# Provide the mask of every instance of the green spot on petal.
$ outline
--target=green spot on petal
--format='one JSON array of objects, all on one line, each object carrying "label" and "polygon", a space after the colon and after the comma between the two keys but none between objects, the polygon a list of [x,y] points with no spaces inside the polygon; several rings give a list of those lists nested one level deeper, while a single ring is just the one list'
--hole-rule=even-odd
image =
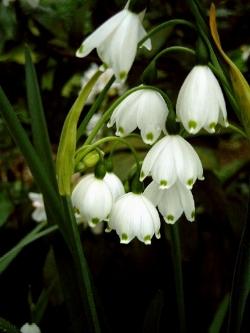
[{"label": "green spot on petal", "polygon": [[84,48],[84,44],[83,46],[82,44],[78,50],[78,53],[83,53]]},{"label": "green spot on petal", "polygon": [[151,242],[151,236],[150,235],[146,235],[144,238],[144,242],[147,243]]},{"label": "green spot on petal", "polygon": [[150,132],[146,134],[146,139],[149,141],[153,141],[154,137],[153,133],[151,132]]},{"label": "green spot on petal", "polygon": [[214,123],[213,121],[210,125],[209,123],[209,128],[211,129],[215,129],[216,125],[215,121]]},{"label": "green spot on petal", "polygon": [[193,120],[190,120],[188,123],[189,130],[190,129],[195,129],[197,126],[197,122]]},{"label": "green spot on petal", "polygon": [[124,130],[123,127],[120,126],[118,129],[118,131],[122,136],[124,134]]},{"label": "green spot on petal", "polygon": [[191,214],[191,218],[195,218],[195,212],[194,210]]},{"label": "green spot on petal", "polygon": [[97,224],[101,221],[97,218],[92,218],[91,222],[96,225]]},{"label": "green spot on petal", "polygon": [[141,179],[143,179],[145,175],[143,171],[141,171],[140,176]]},{"label": "green spot on petal", "polygon": [[125,71],[123,71],[119,73],[119,78],[122,80],[126,78],[127,74]]},{"label": "green spot on petal", "polygon": [[121,239],[125,241],[128,240],[128,235],[124,233],[121,235]]},{"label": "green spot on petal", "polygon": [[193,184],[193,179],[192,178],[187,180],[187,184],[188,186],[192,186]]},{"label": "green spot on petal", "polygon": [[174,221],[174,216],[172,215],[167,215],[166,218],[168,221]]},{"label": "green spot on petal", "polygon": [[167,180],[161,180],[160,182],[160,186],[162,186],[166,187],[168,183]]}]

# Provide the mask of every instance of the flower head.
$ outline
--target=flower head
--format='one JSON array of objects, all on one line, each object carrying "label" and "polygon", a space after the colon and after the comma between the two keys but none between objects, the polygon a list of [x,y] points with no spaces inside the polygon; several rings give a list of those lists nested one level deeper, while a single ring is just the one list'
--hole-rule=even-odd
[{"label": "flower head", "polygon": [[135,237],[146,244],[150,244],[154,233],[158,239],[160,236],[159,229],[160,231],[160,219],[157,211],[152,203],[142,194],[136,194],[131,192],[125,194],[118,199],[114,204],[110,214],[110,217],[108,221],[109,230],[111,229],[115,229],[120,238],[121,243],[126,244],[128,243]]},{"label": "flower head", "polygon": [[41,333],[40,328],[34,323],[28,324],[30,323],[26,323],[20,328],[20,332],[23,333]]},{"label": "flower head", "polygon": [[169,112],[166,104],[160,93],[151,89],[141,89],[132,93],[120,103],[113,113],[108,124],[108,127],[113,126],[115,122],[117,127],[116,135],[121,136],[125,136],[129,134],[138,127],[141,131],[141,135],[144,142],[148,144],[153,144],[157,140],[160,135],[161,131],[166,131],[165,127],[165,123]]},{"label": "flower head", "polygon": [[46,221],[47,219],[46,213],[44,205],[44,202],[42,194],[33,192],[30,192],[28,195],[30,200],[32,201],[32,206],[35,208],[31,215],[33,220],[38,221],[36,222]]},{"label": "flower head", "polygon": [[191,189],[196,179],[203,179],[203,170],[201,162],[197,154],[191,145],[179,135],[167,135],[155,144],[148,152],[143,162],[140,179],[142,181],[149,175],[151,175],[153,179],[158,185],[160,189],[167,189],[176,183],[177,179],[179,181],[189,189]]},{"label": "flower head", "polygon": [[[100,27],[84,40],[82,44],[76,53],[76,57],[85,57],[96,47],[97,52],[102,61],[107,65],[112,68],[118,80],[125,80],[128,73],[132,65],[136,55],[137,47],[138,42],[147,34],[143,27],[139,16],[131,12],[125,8],[102,24]],[[149,39],[142,45],[151,50],[151,41]]]},{"label": "flower head", "polygon": [[194,220],[194,215],[195,209],[193,196],[191,191],[184,186],[178,181],[174,184],[171,188],[163,190],[159,189],[158,184],[153,181],[147,187],[144,192],[144,195],[157,207],[167,223],[172,224],[176,222],[184,211],[187,220],[192,221]]},{"label": "flower head", "polygon": [[191,71],[186,78],[180,90],[177,100],[176,108],[177,118],[183,125],[187,131],[193,134],[197,133],[202,128],[206,129],[209,133],[215,133],[215,127],[218,122],[223,126],[228,126],[226,106],[222,91],[216,78],[208,66],[204,65],[196,65]]},{"label": "flower head", "polygon": [[72,195],[72,201],[73,205],[79,212],[79,213],[84,220],[88,222],[89,226],[93,227],[99,222],[107,219],[112,207],[113,202],[121,195],[125,192],[122,185],[119,181],[118,177],[106,174],[103,179],[96,178],[95,174],[90,174],[83,177],[73,190]]}]

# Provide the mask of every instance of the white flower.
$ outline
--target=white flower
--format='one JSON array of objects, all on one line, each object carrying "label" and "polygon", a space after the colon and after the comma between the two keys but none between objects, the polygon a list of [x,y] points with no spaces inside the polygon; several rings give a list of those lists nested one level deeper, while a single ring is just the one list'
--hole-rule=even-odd
[{"label": "white flower", "polygon": [[73,190],[72,195],[72,201],[73,205],[79,212],[79,213],[84,220],[88,222],[89,226],[93,227],[99,222],[107,219],[112,207],[113,202],[117,199],[117,197],[124,193],[124,188],[115,175],[106,174],[104,178],[100,179],[96,178],[94,174],[90,174],[83,177]]},{"label": "white flower", "polygon": [[222,91],[216,78],[208,66],[204,65],[196,65],[191,71],[186,78],[180,90],[177,100],[176,108],[177,118],[183,125],[187,131],[193,134],[197,133],[202,128],[206,129],[209,133],[215,133],[215,127],[218,122],[223,126],[228,127],[226,106]]},{"label": "white flower", "polygon": [[[108,67],[101,75],[92,89],[87,99],[86,104],[93,104],[94,101],[97,95],[102,92],[102,91],[106,85],[113,75],[114,73],[112,69]],[[124,82],[120,82],[116,80],[115,80],[111,86],[107,93],[109,96],[122,95],[127,88],[126,84]],[[99,68],[97,64],[93,63],[92,63],[89,68],[85,71],[81,80],[81,86],[85,86],[89,81],[93,75],[97,72],[98,68]],[[100,69],[102,69],[102,65]]]},{"label": "white flower", "polygon": [[39,327],[34,323],[28,324],[30,323],[26,323],[20,328],[20,332],[23,333],[41,333],[41,331]]},{"label": "white flower", "polygon": [[118,199],[114,204],[110,214],[110,217],[108,221],[109,230],[115,229],[120,238],[120,242],[124,244],[128,243],[135,237],[146,244],[151,244],[151,238],[153,237],[154,233],[158,239],[160,236],[160,219],[157,211],[153,204],[142,194],[136,194],[131,192],[125,194]]},{"label": "white flower", "polygon": [[159,189],[158,184],[153,181],[147,187],[144,192],[144,195],[157,207],[167,223],[172,224],[176,222],[184,211],[186,217],[190,222],[194,221],[195,208],[193,196],[191,191],[184,186],[178,181],[174,184],[171,188],[163,190]]},{"label": "white flower", "polygon": [[158,185],[160,189],[165,189],[169,188],[178,180],[182,183],[190,190],[197,178],[201,180],[203,179],[203,170],[201,162],[197,154],[191,145],[179,135],[167,135],[155,144],[148,152],[143,162],[140,178],[141,182],[149,175],[151,175],[153,179]]},{"label": "white flower", "polygon": [[160,135],[161,131],[166,131],[165,127],[165,123],[169,112],[166,104],[160,93],[151,89],[141,89],[132,93],[120,103],[114,111],[107,126],[110,127],[116,123],[116,129],[117,127],[116,135],[121,136],[125,136],[129,134],[138,127],[141,131],[141,135],[144,142],[148,144],[153,144],[157,140]]},{"label": "white flower", "polygon": [[[125,8],[104,23],[88,37],[84,41],[76,53],[76,57],[86,57],[95,47],[99,56],[104,63],[113,69],[117,79],[124,80],[126,77],[132,65],[136,55],[137,47],[138,42],[147,34],[141,23],[140,16],[133,13]],[[151,48],[151,42],[149,38],[143,45],[150,50]]]},{"label": "white flower", "polygon": [[32,219],[38,222],[45,221],[47,220],[46,211],[45,212],[44,202],[42,194],[38,193],[37,193],[32,192],[28,193],[29,198],[32,202],[32,206],[36,209],[32,212]]}]

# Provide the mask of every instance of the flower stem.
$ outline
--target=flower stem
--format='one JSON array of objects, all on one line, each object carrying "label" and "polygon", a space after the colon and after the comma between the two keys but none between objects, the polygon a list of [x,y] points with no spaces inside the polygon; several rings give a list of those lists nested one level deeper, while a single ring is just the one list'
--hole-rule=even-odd
[{"label": "flower stem", "polygon": [[[171,252],[174,271],[175,285],[178,313],[179,333],[186,333],[186,320],[185,307],[184,296],[183,279],[182,270],[181,255],[181,251],[179,231],[178,225],[176,222],[175,224],[170,226],[171,242]],[[165,234],[167,229],[167,225],[165,225]]]},{"label": "flower stem", "polygon": [[171,27],[177,25],[184,25],[189,27],[193,29],[195,29],[195,28],[194,24],[186,20],[182,19],[174,19],[164,22],[150,30],[148,34],[138,43],[138,47],[141,47],[146,40],[151,37],[155,34],[164,29],[168,27]]}]

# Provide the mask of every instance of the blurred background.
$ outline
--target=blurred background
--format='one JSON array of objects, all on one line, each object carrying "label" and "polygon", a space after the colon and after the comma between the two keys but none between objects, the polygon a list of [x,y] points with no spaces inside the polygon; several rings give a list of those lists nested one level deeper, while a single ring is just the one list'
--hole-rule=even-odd
[{"label": "blurred background", "polygon": [[[27,44],[31,50],[38,76],[53,152],[56,153],[63,122],[85,79],[91,64],[101,64],[95,51],[84,59],[75,58],[75,52],[85,36],[126,5],[124,0],[39,0],[1,0],[0,5],[0,83],[10,100],[24,127],[30,132],[30,118],[27,111],[24,64],[24,49]],[[228,296],[231,286],[235,261],[241,233],[247,214],[249,191],[250,146],[247,140],[226,130],[219,130],[214,136],[202,132],[190,139],[202,160],[205,172],[205,181],[197,183],[194,188],[196,207],[196,221],[191,224],[182,217],[178,222],[180,229],[183,260],[184,286],[189,332],[210,332],[209,328],[219,306]],[[161,240],[153,240],[151,247],[134,240],[128,245],[120,245],[118,237],[115,233],[94,232],[82,226],[81,233],[83,244],[95,285],[104,332],[144,332],[177,332],[176,303],[168,228],[163,228]],[[31,319],[31,312],[41,293],[47,290],[40,323],[42,333],[71,332],[72,326],[64,303],[53,255],[48,238],[42,238],[23,249],[0,276],[0,316],[19,327]],[[38,224],[31,217],[33,208],[27,193],[39,191],[22,156],[12,140],[0,116],[0,255],[4,254]],[[250,38],[249,31],[250,1],[216,1],[218,26],[223,48],[240,69],[249,82],[250,76]],[[142,72],[154,54],[165,47],[176,45],[195,47],[196,33],[187,27],[178,26],[174,29],[165,29],[153,37],[153,52],[140,51],[133,66],[124,89],[140,84]],[[157,64],[158,77],[150,83],[167,92],[174,103],[183,80],[196,61],[191,55],[172,54],[160,58]],[[138,1],[134,5],[134,10],[140,13],[146,6],[147,10],[143,23],[147,31],[164,21],[175,18],[183,18],[194,21],[185,1]],[[114,157],[115,172],[125,181],[133,161],[127,149],[119,149]],[[118,96],[120,89],[114,89],[105,100],[100,113]],[[145,155],[147,148],[138,140],[134,142],[141,157]],[[237,121],[228,103],[229,121]],[[208,14],[210,1],[201,1]],[[111,131],[104,129],[102,136]],[[90,101],[84,112],[92,105]],[[244,332],[248,332],[246,322]],[[225,323],[221,332],[225,332]]]}]

